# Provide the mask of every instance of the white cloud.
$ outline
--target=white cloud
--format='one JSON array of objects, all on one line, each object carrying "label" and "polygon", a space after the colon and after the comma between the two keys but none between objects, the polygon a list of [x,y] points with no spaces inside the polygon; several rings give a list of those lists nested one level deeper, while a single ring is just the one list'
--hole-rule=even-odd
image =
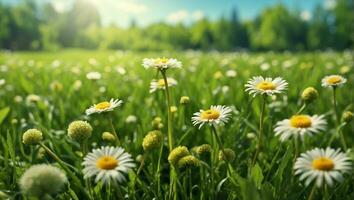
[{"label": "white cloud", "polygon": [[191,12],[190,12],[186,10],[178,10],[173,12],[168,15],[166,21],[173,24],[180,23],[188,23],[190,22],[199,20],[203,18],[204,16],[203,12],[199,10],[198,10]]},{"label": "white cloud", "polygon": [[72,3],[71,1],[59,0],[54,0],[52,1],[52,5],[54,9],[54,10],[60,13],[66,11],[70,9]]},{"label": "white cloud", "polygon": [[330,10],[334,8],[335,8],[336,4],[336,0],[324,0],[324,8],[328,10]]},{"label": "white cloud", "polygon": [[305,10],[301,12],[300,15],[301,19],[305,21],[309,21],[312,17],[312,15],[309,11]]},{"label": "white cloud", "polygon": [[145,13],[150,9],[146,5],[140,2],[138,2],[135,0],[88,0],[96,6],[108,9],[112,9],[118,12],[130,14],[138,14]]}]

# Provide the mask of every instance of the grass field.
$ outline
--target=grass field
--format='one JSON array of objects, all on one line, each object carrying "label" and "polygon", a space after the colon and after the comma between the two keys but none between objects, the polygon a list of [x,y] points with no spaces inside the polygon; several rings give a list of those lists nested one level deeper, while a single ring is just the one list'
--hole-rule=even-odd
[{"label": "grass field", "polygon": [[[354,93],[353,52],[273,53],[250,53],[152,52],[146,53],[132,52],[67,50],[55,53],[38,52],[0,53],[0,126],[1,130],[0,159],[0,198],[29,199],[37,199],[25,194],[19,184],[21,177],[30,166],[41,163],[51,163],[66,174],[68,181],[57,194],[42,193],[38,199],[228,199],[343,199],[354,199],[354,181],[352,160],[350,173],[344,173],[342,181],[337,181],[331,186],[324,184],[320,187],[313,187],[313,183],[307,186],[294,174],[295,150],[300,154],[316,147],[323,148],[330,147],[344,151],[338,134],[342,134],[348,148],[346,155],[354,159],[353,137],[354,127],[352,122],[344,123],[336,122],[332,99],[332,88],[321,87],[321,81],[326,75],[337,74],[346,78],[347,82],[341,87],[336,88],[338,117],[345,111],[353,111]],[[127,180],[119,183],[105,184],[95,182],[93,178],[83,179],[82,164],[85,154],[97,148],[116,144],[102,139],[102,133],[107,131],[113,133],[107,115],[112,117],[114,126],[123,148],[133,157],[136,167],[125,176]],[[182,69],[167,69],[167,76],[177,80],[177,86],[169,87],[172,103],[178,110],[173,109],[171,126],[173,133],[174,147],[181,145],[186,146],[199,162],[197,166],[180,169],[171,166],[167,159],[169,152],[167,109],[164,90],[158,90],[153,93],[149,93],[151,80],[163,77],[153,69],[144,69],[142,62],[144,58],[165,57],[177,58],[183,64]],[[308,105],[301,113],[310,115],[323,114],[327,124],[326,129],[312,136],[305,136],[303,140],[297,139],[297,146],[292,138],[282,143],[273,131],[277,122],[295,115],[303,104],[301,93],[306,87],[314,87],[319,93],[318,98]],[[289,83],[288,88],[284,93],[266,98],[263,130],[264,134],[262,147],[256,161],[252,163],[257,148],[262,99],[260,95],[254,97],[245,92],[245,85],[252,76],[281,77]],[[233,149],[236,158],[226,161],[217,160],[220,145],[213,139],[210,126],[194,127],[190,118],[201,109],[207,109],[212,105],[225,105],[232,109],[230,120],[223,126],[215,126],[223,147]],[[68,125],[75,120],[89,121],[93,130],[86,149],[84,144],[73,140],[67,133]],[[159,167],[159,148],[144,153],[142,144],[145,134],[159,127],[165,138]],[[86,115],[85,110],[97,103],[110,100],[111,98],[123,100],[123,105],[105,114]],[[35,128],[43,132],[43,140],[40,144],[24,145],[22,135],[29,128]],[[211,155],[199,155],[195,147],[204,144],[212,145]],[[87,75],[91,72],[98,72],[102,76],[96,80],[88,79]],[[52,150],[64,163],[58,162],[43,146]],[[181,96],[189,96],[188,104],[180,104]],[[155,117],[161,117],[160,123]],[[139,165],[141,170],[137,176]]]}]

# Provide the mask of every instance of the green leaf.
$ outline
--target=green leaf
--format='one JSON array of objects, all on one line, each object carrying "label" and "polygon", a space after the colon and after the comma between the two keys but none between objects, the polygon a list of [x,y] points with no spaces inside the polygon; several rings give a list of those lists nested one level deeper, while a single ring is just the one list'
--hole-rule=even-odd
[{"label": "green leaf", "polygon": [[287,150],[285,154],[281,160],[281,162],[274,176],[275,181],[275,185],[278,190],[280,185],[282,183],[283,177],[283,173],[285,169],[291,160],[291,159],[293,156],[293,149],[292,145],[290,145]]},{"label": "green leaf", "polygon": [[262,182],[264,178],[262,171],[262,170],[258,164],[257,162],[254,167],[251,170],[251,177],[255,184],[258,189],[261,187]]},{"label": "green leaf", "polygon": [[8,107],[6,107],[0,110],[0,126],[4,120],[7,116],[10,110],[10,108]]}]

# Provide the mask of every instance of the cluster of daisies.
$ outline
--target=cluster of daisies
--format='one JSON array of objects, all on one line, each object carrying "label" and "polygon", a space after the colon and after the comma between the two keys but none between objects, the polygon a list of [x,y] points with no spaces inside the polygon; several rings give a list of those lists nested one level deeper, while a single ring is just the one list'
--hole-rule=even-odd
[{"label": "cluster of daisies", "polygon": [[[118,99],[112,99],[108,101],[104,101],[93,105],[86,110],[86,115],[101,114],[107,116],[113,133],[107,132],[103,133],[102,138],[108,141],[115,142],[116,146],[103,146],[89,152],[88,145],[88,140],[91,136],[93,128],[87,121],[73,121],[68,128],[69,137],[79,143],[83,154],[83,177],[87,179],[94,178],[95,182],[110,183],[122,182],[126,181],[126,174],[136,166],[131,155],[120,146],[119,139],[112,123],[110,112],[122,105],[123,101]],[[294,168],[295,174],[300,175],[300,180],[305,180],[305,186],[315,181],[316,186],[320,187],[325,183],[331,186],[337,181],[343,180],[343,174],[351,170],[351,163],[349,158],[346,154],[328,147],[324,149],[317,148],[303,153],[297,158]],[[49,165],[38,165],[32,167],[25,172],[20,181],[20,186],[25,193],[36,196],[43,194],[55,194],[67,181],[66,175],[56,167]],[[298,113],[286,119],[277,122],[274,129],[275,134],[283,142],[291,138],[297,139],[315,135],[326,130],[326,121],[324,115],[312,115],[300,114],[304,109],[300,109]],[[202,109],[192,115],[192,123],[200,129],[205,125],[209,125],[215,135],[222,156],[235,155],[230,153],[230,149],[224,148],[215,127],[227,124],[233,112],[232,108],[224,105],[213,105],[206,109]],[[142,64],[147,69],[152,68],[156,69],[163,75],[163,79],[153,80],[150,85],[150,92],[165,90],[168,107],[170,106],[168,88],[177,85],[177,80],[166,76],[166,70],[170,68],[181,68],[181,62],[171,58],[145,58]],[[265,104],[267,96],[277,95],[285,92],[289,85],[282,77],[272,78],[265,78],[258,76],[250,79],[245,85],[245,90],[253,97],[262,96]],[[47,146],[43,142],[43,133],[36,129],[29,129],[23,135],[23,143],[30,145],[39,145],[56,160],[66,173],[74,180],[67,163],[62,160]],[[185,165],[199,162],[194,156],[190,155],[186,147],[174,147],[171,123],[167,126],[169,131],[168,140],[170,149],[169,162],[175,165]],[[163,146],[164,136],[158,129],[150,132],[145,136],[142,145],[144,150],[148,151]],[[331,75],[322,79],[322,86],[335,89],[345,83],[346,79],[338,75]],[[302,95],[305,106],[317,97],[317,91],[313,88],[307,88]],[[48,176],[59,187],[48,187],[48,181],[38,182],[32,180],[45,180]],[[260,120],[260,134],[258,140],[261,141],[262,124],[264,120]],[[189,97],[182,97],[181,103],[189,101]],[[143,161],[137,172],[138,175],[143,165]],[[169,113],[168,121],[172,120]],[[167,111],[171,112],[172,106]],[[156,123],[160,126],[160,121]]]}]

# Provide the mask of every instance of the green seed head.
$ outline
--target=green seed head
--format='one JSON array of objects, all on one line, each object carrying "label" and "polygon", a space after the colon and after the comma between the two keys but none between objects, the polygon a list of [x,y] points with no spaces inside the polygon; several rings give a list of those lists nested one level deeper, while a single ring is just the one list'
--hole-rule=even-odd
[{"label": "green seed head", "polygon": [[199,146],[196,148],[196,153],[199,155],[207,154],[211,152],[212,150],[212,149],[211,145],[207,144],[203,144]]},{"label": "green seed head", "polygon": [[37,144],[43,140],[43,136],[42,132],[36,129],[30,129],[28,130],[23,134],[22,139],[23,143],[27,145],[33,145]]},{"label": "green seed head", "polygon": [[103,132],[101,138],[102,136],[102,140],[109,142],[114,142],[116,140],[114,135],[109,132]]},{"label": "green seed head", "polygon": [[182,158],[178,161],[178,167],[180,168],[197,167],[200,165],[200,161],[194,156],[192,155],[188,155]]},{"label": "green seed head", "polygon": [[342,116],[342,121],[346,123],[350,123],[353,119],[354,117],[353,113],[349,111],[345,111]]},{"label": "green seed head", "polygon": [[68,135],[74,140],[78,142],[82,142],[90,137],[91,137],[92,131],[93,130],[91,126],[88,122],[84,121],[75,121],[71,123],[70,122],[68,129]]},{"label": "green seed head", "polygon": [[160,147],[163,140],[163,136],[161,132],[162,131],[156,130],[152,131],[151,131],[144,137],[142,145],[144,150],[147,151],[149,151],[153,149],[158,148]]},{"label": "green seed head", "polygon": [[183,146],[179,146],[175,148],[170,152],[170,153],[168,157],[168,161],[173,165],[177,165],[179,160],[184,157],[190,154],[189,153],[189,152],[187,147]]},{"label": "green seed head", "polygon": [[316,100],[318,96],[318,92],[315,88],[311,87],[309,87],[305,89],[302,94],[301,97],[304,102],[308,104],[315,100],[315,98]]},{"label": "green seed head", "polygon": [[219,153],[219,160],[222,160],[232,162],[235,158],[235,153],[232,149],[228,148],[226,148],[225,147],[224,152],[220,150]]}]

